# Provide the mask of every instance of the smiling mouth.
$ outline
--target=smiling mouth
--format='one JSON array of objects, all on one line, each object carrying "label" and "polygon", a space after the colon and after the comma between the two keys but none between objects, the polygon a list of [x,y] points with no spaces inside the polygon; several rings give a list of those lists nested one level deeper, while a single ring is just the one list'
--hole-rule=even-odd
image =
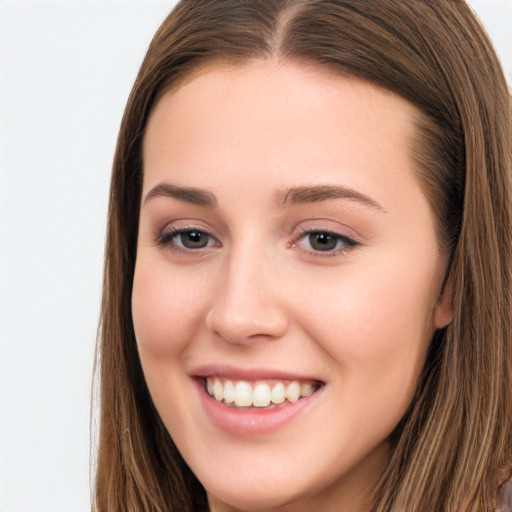
[{"label": "smiling mouth", "polygon": [[210,397],[219,403],[231,408],[244,410],[251,409],[271,409],[294,403],[301,399],[312,395],[325,384],[317,381],[287,381],[279,380],[250,382],[242,380],[231,380],[218,377],[209,377],[202,380],[203,387]]}]

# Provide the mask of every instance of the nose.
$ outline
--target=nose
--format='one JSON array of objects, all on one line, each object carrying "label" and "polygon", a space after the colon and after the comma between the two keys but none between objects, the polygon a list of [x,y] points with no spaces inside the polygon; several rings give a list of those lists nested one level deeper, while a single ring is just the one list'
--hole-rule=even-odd
[{"label": "nose", "polygon": [[273,340],[282,337],[289,328],[289,318],[285,302],[282,298],[282,291],[278,271],[267,264],[265,258],[246,253],[244,254],[232,255],[223,272],[218,276],[219,284],[206,317],[207,327],[230,344],[246,344],[253,343],[259,340]]}]

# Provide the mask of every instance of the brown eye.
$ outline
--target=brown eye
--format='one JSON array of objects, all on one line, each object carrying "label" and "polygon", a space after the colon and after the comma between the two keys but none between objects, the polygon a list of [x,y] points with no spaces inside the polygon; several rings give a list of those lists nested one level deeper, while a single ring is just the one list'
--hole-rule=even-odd
[{"label": "brown eye", "polygon": [[358,242],[347,236],[328,231],[312,231],[302,234],[299,244],[302,248],[311,253],[324,253],[327,255],[338,255],[359,245]]},{"label": "brown eye", "polygon": [[199,231],[193,230],[181,232],[177,237],[175,237],[179,239],[178,244],[188,249],[200,249],[205,247],[209,245],[210,240],[210,236],[206,233]]},{"label": "brown eye", "polygon": [[308,234],[308,238],[309,244],[312,249],[316,251],[331,251],[337,249],[342,239],[337,235],[327,232],[313,232]]},{"label": "brown eye", "polygon": [[199,250],[205,248],[216,247],[220,245],[219,241],[208,233],[207,232],[195,229],[172,229],[163,233],[162,233],[156,237],[157,244],[173,249],[185,251]]}]

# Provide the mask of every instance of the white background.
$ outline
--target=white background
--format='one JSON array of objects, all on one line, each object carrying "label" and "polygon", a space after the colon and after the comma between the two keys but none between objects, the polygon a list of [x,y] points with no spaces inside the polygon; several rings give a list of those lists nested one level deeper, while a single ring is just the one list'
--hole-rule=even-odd
[{"label": "white background", "polygon": [[[175,1],[99,2],[66,1],[54,2],[4,1],[0,3],[0,368],[0,512],[86,512],[89,507],[89,413],[92,364],[100,295],[102,259],[110,168],[119,124],[127,96],[152,35]],[[473,0],[473,4],[492,36],[512,84],[512,0]]]}]

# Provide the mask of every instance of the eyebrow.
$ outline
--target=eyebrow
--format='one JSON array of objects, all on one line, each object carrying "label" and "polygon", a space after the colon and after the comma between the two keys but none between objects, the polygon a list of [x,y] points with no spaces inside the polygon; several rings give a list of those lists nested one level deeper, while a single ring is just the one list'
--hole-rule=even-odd
[{"label": "eyebrow", "polygon": [[[342,199],[354,201],[382,212],[387,213],[385,209],[377,202],[369,196],[349,187],[338,185],[313,185],[311,186],[301,186],[278,191],[276,194],[276,203],[283,207],[319,202],[332,199]],[[167,183],[161,183],[149,191],[144,200],[144,204],[153,199],[159,197],[176,199],[185,202],[210,208],[218,208],[218,201],[215,195],[211,192],[204,189],[192,187],[183,187],[174,185]]]},{"label": "eyebrow", "polygon": [[144,200],[144,204],[153,199],[158,197],[171,198],[196,205],[212,208],[217,208],[218,202],[214,194],[206,190],[192,187],[185,187],[177,186],[167,183],[161,183],[150,190]]},{"label": "eyebrow", "polygon": [[277,203],[283,206],[290,206],[318,202],[331,199],[342,199],[354,201],[373,208],[386,214],[386,210],[376,201],[367,195],[349,187],[337,185],[318,185],[314,186],[307,186],[295,187],[277,192]]}]

